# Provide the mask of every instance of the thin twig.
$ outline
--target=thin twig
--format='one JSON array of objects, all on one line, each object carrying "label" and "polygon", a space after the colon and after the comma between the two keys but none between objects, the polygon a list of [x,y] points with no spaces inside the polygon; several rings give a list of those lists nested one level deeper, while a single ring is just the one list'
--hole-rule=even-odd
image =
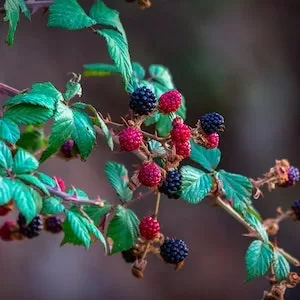
[{"label": "thin twig", "polygon": [[156,201],[155,205],[154,218],[157,219],[159,210],[161,195],[161,194],[159,191],[157,194]]}]

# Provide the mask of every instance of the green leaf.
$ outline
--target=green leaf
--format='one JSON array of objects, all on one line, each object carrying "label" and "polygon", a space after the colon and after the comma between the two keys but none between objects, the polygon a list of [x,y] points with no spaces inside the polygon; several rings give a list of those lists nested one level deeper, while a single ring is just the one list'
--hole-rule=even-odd
[{"label": "green leaf", "polygon": [[111,208],[111,205],[105,201],[103,207],[98,206],[94,206],[88,205],[83,208],[86,214],[92,219],[95,224],[99,225],[101,221],[101,218],[109,212]]},{"label": "green leaf", "polygon": [[149,72],[152,78],[159,82],[161,84],[165,87],[169,89],[173,89],[174,87],[173,81],[171,75],[169,71],[169,69],[164,66],[156,64],[154,64],[149,67]]},{"label": "green leaf", "polygon": [[113,242],[111,253],[112,254],[126,250],[130,249],[134,245],[139,234],[139,220],[133,211],[125,208],[119,205],[115,209],[115,216],[111,220],[108,227],[107,231],[107,235]]},{"label": "green leaf", "polygon": [[189,166],[183,166],[180,171],[182,176],[181,190],[181,195],[183,199],[192,204],[196,204],[200,202],[211,190],[213,182],[211,175],[207,174],[200,170]]},{"label": "green leaf", "polygon": [[[252,185],[250,181],[247,177],[237,174],[229,173],[223,170],[218,171],[216,175],[222,183],[222,187],[225,195],[228,200],[232,200],[233,202],[233,206],[235,207],[239,205],[239,203],[250,204],[251,202],[250,198],[252,194]],[[244,208],[247,209],[247,207]]]},{"label": "green leaf", "polygon": [[261,222],[263,219],[262,217],[255,207],[251,204],[249,204],[247,208],[247,213],[251,214],[256,217],[257,220]]},{"label": "green leaf", "polygon": [[30,21],[30,13],[24,2],[24,0],[6,0],[4,5],[5,13],[4,21],[8,21],[9,23],[9,29],[6,42],[9,46],[13,45],[14,41],[14,37],[19,19],[20,18],[19,14],[20,8],[22,12]]},{"label": "green leaf", "polygon": [[108,51],[111,58],[114,62],[118,70],[121,74],[124,80],[126,87],[132,80],[133,72],[128,47],[127,41],[122,34],[114,30],[110,29],[103,29],[97,31],[100,35],[104,37],[107,43]]},{"label": "green leaf", "polygon": [[96,24],[96,21],[89,17],[78,3],[76,0],[55,0],[49,7],[49,12],[48,27],[55,27],[62,28],[70,30],[77,30],[89,27]]},{"label": "green leaf", "polygon": [[174,118],[174,114],[160,114],[159,118],[156,124],[156,129],[159,135],[163,137],[165,137],[169,135],[172,128],[172,121]]},{"label": "green leaf", "polygon": [[152,154],[156,155],[160,155],[162,156],[166,154],[166,151],[163,147],[161,143],[155,140],[149,140],[148,144],[149,146],[149,148]]},{"label": "green leaf", "polygon": [[36,207],[36,213],[40,213],[41,210],[43,205],[43,200],[41,195],[37,191],[30,187],[29,188],[29,189],[31,193],[35,203]]},{"label": "green leaf", "polygon": [[186,107],[186,102],[184,97],[182,97],[182,102],[179,108],[176,112],[176,115],[180,116],[184,121],[186,118],[186,114],[187,110]]},{"label": "green leaf", "polygon": [[107,126],[100,116],[99,115],[97,111],[93,106],[89,105],[88,107],[91,112],[95,115],[95,118],[93,120],[94,125],[98,126],[102,131],[107,143],[107,144],[111,150],[112,151],[113,151],[114,145],[112,136]]},{"label": "green leaf", "polygon": [[161,114],[157,111],[155,111],[152,116],[146,118],[144,124],[146,125],[144,126],[149,126],[154,124],[157,123],[160,118]]},{"label": "green leaf", "polygon": [[107,64],[95,63],[93,64],[86,64],[83,66],[84,70],[83,75],[85,77],[101,77],[110,75],[113,73],[120,73],[115,65]]},{"label": "green leaf", "polygon": [[67,194],[69,194],[71,196],[76,196],[77,198],[84,199],[89,199],[88,195],[87,194],[87,193],[82,190],[78,188],[71,188],[67,190]]},{"label": "green leaf", "polygon": [[59,101],[57,104],[57,110],[54,117],[54,122],[51,129],[51,134],[49,138],[48,144],[48,148],[44,151],[40,159],[41,164],[43,162],[56,152],[65,141],[71,136],[73,128],[74,122],[73,115],[73,111],[69,107]]},{"label": "green leaf", "polygon": [[53,188],[56,187],[56,181],[51,177],[41,172],[36,172],[35,174],[43,184],[47,185]]},{"label": "green leaf", "polygon": [[273,256],[273,252],[269,245],[268,244],[264,244],[263,242],[259,240],[254,240],[250,245],[247,251],[245,259],[247,272],[247,281],[248,281],[257,277],[262,276],[269,270],[272,260]]},{"label": "green leaf", "polygon": [[273,262],[275,277],[278,283],[288,278],[290,271],[290,266],[288,262],[284,256],[275,248],[274,251],[274,255]]},{"label": "green leaf", "polygon": [[269,241],[268,235],[263,225],[260,221],[256,216],[248,212],[246,213],[245,214],[245,220],[258,232],[260,236],[263,241],[263,242],[268,243]]},{"label": "green leaf", "polygon": [[144,79],[146,71],[145,73],[145,71],[144,67],[140,64],[136,62],[132,62],[132,66],[134,75],[137,79],[141,80]]},{"label": "green leaf", "polygon": [[43,183],[36,177],[32,175],[28,174],[20,174],[16,176],[18,177],[17,178],[36,187],[42,191],[45,194],[49,196],[50,196],[49,192]]},{"label": "green leaf", "polygon": [[81,102],[75,102],[77,103],[72,103],[71,107],[76,109],[83,110],[88,108],[88,104]]},{"label": "green leaf", "polygon": [[63,96],[66,101],[68,101],[76,96],[81,97],[82,95],[82,88],[80,83],[71,80],[67,82],[66,86],[66,90]]},{"label": "green leaf", "polygon": [[54,111],[57,101],[62,101],[63,97],[61,93],[49,82],[45,82],[43,83],[38,83],[34,84],[28,92],[24,93],[20,93],[6,101],[4,105],[7,106],[22,104],[29,104],[41,106],[49,109]]},{"label": "green leaf", "polygon": [[37,213],[38,209],[36,204],[36,200],[33,196],[33,193],[31,188],[25,184],[20,181],[16,181],[15,184],[13,191],[13,198],[16,205],[18,209],[24,216],[28,224],[29,223],[30,223]]},{"label": "green leaf", "polygon": [[206,149],[205,147],[198,145],[192,140],[191,141],[191,150],[190,159],[191,159],[199,164],[205,169],[209,171],[213,171],[218,165],[220,161],[221,157],[221,153],[219,149],[215,148],[216,149]]},{"label": "green leaf", "polygon": [[47,146],[47,141],[44,134],[44,130],[42,129],[37,129],[33,128],[30,130],[26,131],[22,133],[20,139],[18,140],[16,145],[20,148],[22,148],[27,151],[33,154],[37,151]]},{"label": "green leaf", "polygon": [[17,124],[28,125],[37,125],[45,123],[48,120],[53,116],[53,111],[47,108],[39,106],[28,104],[19,104],[21,105],[16,105],[11,107],[4,112],[4,116]]},{"label": "green leaf", "polygon": [[65,208],[64,206],[58,198],[54,197],[49,197],[43,200],[43,206],[41,212],[43,214],[57,215],[63,213]]},{"label": "green leaf", "polygon": [[12,198],[14,186],[14,182],[11,180],[7,178],[4,178],[0,177],[0,204],[1,206],[4,205],[9,202]]},{"label": "green leaf", "polygon": [[109,182],[115,190],[117,193],[120,200],[126,202],[131,200],[132,198],[133,193],[131,189],[128,186],[129,181],[128,176],[128,172],[124,165],[113,162],[107,162],[105,168],[105,172]]},{"label": "green leaf", "polygon": [[80,246],[85,244],[77,237],[77,236],[74,232],[71,226],[69,221],[67,220],[65,220],[62,224],[63,231],[64,233],[64,237],[60,245],[62,246],[69,243],[70,244]]},{"label": "green leaf", "polygon": [[39,166],[39,164],[36,158],[26,151],[22,149],[18,149],[17,152],[14,157],[14,161],[13,172],[17,174],[21,174],[29,172],[36,170]]},{"label": "green leaf", "polygon": [[82,221],[81,219],[81,215],[77,213],[70,211],[65,211],[66,217],[66,221],[70,223],[70,226],[72,230],[76,237],[77,238],[81,241],[86,248],[89,248],[91,243],[91,238],[87,229],[85,225]]},{"label": "green leaf", "polygon": [[73,110],[74,123],[71,137],[75,142],[79,150],[81,157],[84,161],[91,152],[96,142],[96,135],[94,127],[92,122],[90,118],[85,112],[78,110]]},{"label": "green leaf", "polygon": [[12,155],[10,150],[3,141],[0,141],[0,168],[6,169],[11,169],[13,166],[13,160]]},{"label": "green leaf", "polygon": [[16,143],[17,141],[20,137],[20,131],[18,125],[14,122],[7,118],[0,118],[0,139],[4,141],[6,141],[12,144]]}]

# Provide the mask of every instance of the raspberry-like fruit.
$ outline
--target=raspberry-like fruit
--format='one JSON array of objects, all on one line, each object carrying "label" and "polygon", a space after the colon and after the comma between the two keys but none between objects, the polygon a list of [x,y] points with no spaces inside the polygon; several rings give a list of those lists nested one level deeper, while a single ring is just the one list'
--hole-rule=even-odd
[{"label": "raspberry-like fruit", "polygon": [[138,88],[130,95],[130,99],[129,106],[133,111],[135,113],[139,115],[145,115],[151,113],[155,108],[157,104],[156,98],[154,94],[151,89],[150,89],[145,86]]},{"label": "raspberry-like fruit", "polygon": [[168,196],[168,198],[178,199],[180,196],[181,183],[181,179],[182,177],[180,172],[176,169],[172,170],[169,170],[163,183],[160,188],[160,192],[161,192]]},{"label": "raspberry-like fruit", "polygon": [[1,206],[0,207],[0,216],[5,216],[10,212],[12,211],[13,207],[13,202],[11,201],[6,204]]},{"label": "raspberry-like fruit", "polygon": [[65,141],[65,143],[61,146],[60,151],[61,156],[68,159],[75,157],[78,153],[78,149],[76,144],[73,139],[68,139],[70,140]]},{"label": "raspberry-like fruit", "polygon": [[15,222],[10,221],[6,221],[0,228],[0,238],[4,241],[10,241],[14,240],[13,233],[16,231],[17,225]]},{"label": "raspberry-like fruit", "polygon": [[177,117],[174,118],[172,122],[172,126],[175,127],[177,125],[185,123],[184,122],[182,118],[177,116]]},{"label": "raspberry-like fruit", "polygon": [[140,183],[148,187],[153,187],[159,184],[161,180],[161,171],[157,165],[155,163],[151,162],[148,162],[143,164],[139,171],[138,176]]},{"label": "raspberry-like fruit", "polygon": [[300,173],[299,169],[293,166],[290,166],[288,169],[288,181],[278,186],[283,187],[289,187],[294,186],[298,181],[299,183],[300,177]]},{"label": "raspberry-like fruit", "polygon": [[205,134],[209,135],[213,133],[217,133],[221,131],[225,128],[224,121],[224,117],[218,113],[214,112],[210,113],[207,113],[200,117],[200,121],[201,127]]},{"label": "raspberry-like fruit", "polygon": [[49,216],[45,218],[44,227],[45,230],[52,233],[60,233],[62,231],[62,227],[61,223],[62,223],[61,219],[57,216]]},{"label": "raspberry-like fruit", "polygon": [[207,136],[206,135],[206,140],[205,147],[209,149],[213,149],[218,147],[219,143],[219,137],[218,133],[213,133],[211,134]]},{"label": "raspberry-like fruit", "polygon": [[191,131],[188,125],[184,124],[176,124],[172,129],[170,133],[171,135],[172,142],[175,144],[175,143],[186,142],[190,139],[191,135]]},{"label": "raspberry-like fruit", "polygon": [[177,110],[180,106],[182,101],[182,96],[180,92],[176,90],[171,90],[167,92],[163,94],[162,94],[158,101],[158,108],[160,111],[161,112],[166,114],[177,111]]},{"label": "raspberry-like fruit", "polygon": [[296,220],[300,220],[300,200],[296,200],[296,202],[295,200],[291,208],[294,213],[295,217]]},{"label": "raspberry-like fruit", "polygon": [[19,230],[22,235],[30,239],[31,239],[38,236],[43,227],[43,223],[40,215],[36,215],[30,223],[26,225],[26,221],[25,217],[21,214],[20,213],[17,222],[19,226]]},{"label": "raspberry-like fruit", "polygon": [[122,256],[125,261],[125,262],[129,263],[133,263],[135,262],[137,258],[136,257],[133,253],[133,248],[131,248],[127,250],[121,252]]},{"label": "raspberry-like fruit", "polygon": [[60,177],[53,176],[53,178],[56,182],[61,191],[63,191],[63,193],[66,189],[66,187],[63,179],[59,178]]},{"label": "raspberry-like fruit", "polygon": [[152,240],[156,238],[160,230],[160,226],[157,220],[154,218],[150,216],[145,216],[141,221],[139,227],[141,236],[148,240]]},{"label": "raspberry-like fruit", "polygon": [[161,246],[160,249],[160,253],[165,262],[172,264],[177,264],[181,262],[187,257],[189,250],[187,247],[186,243],[182,240],[173,238],[166,238],[164,242]]},{"label": "raspberry-like fruit", "polygon": [[191,145],[189,141],[188,141],[186,142],[175,143],[175,146],[176,154],[182,156],[184,158],[190,157],[189,156],[191,152]]},{"label": "raspberry-like fruit", "polygon": [[129,127],[124,129],[120,132],[119,137],[120,146],[121,150],[129,152],[132,151],[137,150],[141,145],[143,141],[143,136],[140,130],[136,128],[132,127]]}]

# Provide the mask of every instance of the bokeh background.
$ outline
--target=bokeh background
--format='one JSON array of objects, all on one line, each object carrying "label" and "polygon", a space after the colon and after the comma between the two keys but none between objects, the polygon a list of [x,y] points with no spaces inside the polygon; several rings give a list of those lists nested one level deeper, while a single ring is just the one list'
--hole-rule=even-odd
[{"label": "bokeh background", "polygon": [[[289,158],[293,165],[300,166],[300,106],[299,102],[300,60],[300,5],[299,1],[270,1],[248,0],[241,1],[173,0],[154,0],[151,9],[142,11],[134,4],[128,4],[121,0],[110,0],[106,4],[119,10],[128,36],[132,59],[139,62],[146,67],[152,63],[159,63],[168,66],[172,73],[177,87],[186,97],[188,112],[187,122],[193,125],[201,114],[211,111],[218,111],[226,117],[226,131],[222,136],[220,147],[223,155],[221,167],[229,171],[245,174],[250,177],[256,177],[268,170],[277,158]],[[245,230],[220,209],[214,208],[206,201],[196,206],[163,198],[160,213],[160,220],[164,234],[185,239],[190,249],[190,254],[183,269],[177,272],[154,257],[150,259],[144,279],[139,281],[131,276],[130,268],[119,255],[105,258],[101,244],[94,245],[89,251],[73,246],[58,246],[62,237],[45,233],[35,240],[10,243],[0,243],[0,298],[4,300],[42,300],[65,299],[82,300],[157,299],[246,300],[261,299],[263,290],[268,288],[268,282],[262,278],[244,285],[245,274],[244,255],[251,240],[240,236]],[[0,81],[20,89],[25,88],[36,82],[51,81],[58,88],[63,89],[68,78],[66,72],[81,72],[83,63],[110,62],[104,40],[92,34],[88,30],[75,32],[46,28],[46,18],[40,11],[32,17],[31,24],[22,17],[17,33],[15,45],[10,49],[4,42],[8,24],[1,22],[0,29]],[[43,165],[42,169],[50,174],[63,177],[67,183],[86,189],[91,197],[98,195],[112,201],[117,201],[104,176],[103,167],[108,160],[124,161],[129,167],[138,162],[135,158],[125,154],[111,153],[99,138],[98,146],[86,163],[74,160],[69,163],[53,158]],[[82,79],[83,100],[93,104],[103,113],[110,112],[114,118],[127,112],[128,98],[123,90],[120,77],[114,77]],[[289,189],[266,193],[264,198],[257,200],[255,204],[265,218],[274,216],[277,207],[289,208],[292,202],[300,196],[300,186]],[[300,258],[299,241],[300,225],[287,221],[282,223],[279,238],[280,245]],[[142,200],[133,207],[140,217],[153,209],[154,199],[150,197]],[[288,291],[287,300],[300,299],[299,288]],[[93,1],[81,1],[87,9]]]}]

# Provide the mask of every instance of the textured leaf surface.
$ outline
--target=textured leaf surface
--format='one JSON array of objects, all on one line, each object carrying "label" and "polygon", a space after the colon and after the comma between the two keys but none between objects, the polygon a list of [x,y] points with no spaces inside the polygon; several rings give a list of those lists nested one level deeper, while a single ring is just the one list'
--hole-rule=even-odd
[{"label": "textured leaf surface", "polygon": [[172,120],[174,119],[174,115],[172,114],[160,114],[159,118],[156,124],[156,129],[159,135],[160,136],[165,137],[169,135],[172,128]]},{"label": "textured leaf surface", "polygon": [[12,155],[10,150],[3,141],[0,141],[0,168],[7,169],[9,169],[13,167],[13,160]]},{"label": "textured leaf surface", "polygon": [[258,218],[254,215],[248,212],[245,215],[245,219],[259,234],[262,239],[265,243],[268,243],[269,240],[268,235],[263,225]]},{"label": "textured leaf surface", "polygon": [[66,244],[70,244],[78,246],[84,245],[83,241],[80,240],[74,232],[69,221],[66,219],[62,224],[64,235],[63,239],[60,245],[62,246]]},{"label": "textured leaf surface", "polygon": [[12,144],[16,143],[17,141],[20,137],[20,131],[18,125],[14,122],[7,118],[0,118],[0,139],[4,141],[6,141]]},{"label": "textured leaf surface", "polygon": [[81,97],[82,95],[82,88],[80,83],[79,82],[75,82],[71,80],[72,81],[68,81],[66,85],[66,90],[63,96],[66,101],[68,101],[76,96]]},{"label": "textured leaf surface", "polygon": [[43,184],[47,185],[51,187],[56,187],[56,183],[54,179],[51,177],[41,172],[36,172],[35,174]]},{"label": "textured leaf surface", "polygon": [[274,251],[274,255],[273,262],[275,277],[278,282],[282,281],[288,278],[290,271],[290,266],[288,262],[282,254],[275,248]]},{"label": "textured leaf surface", "polygon": [[43,214],[57,215],[63,213],[64,211],[64,205],[62,205],[60,200],[54,197],[49,197],[43,200],[43,204],[41,212]]},{"label": "textured leaf surface", "polygon": [[182,176],[182,182],[181,186],[182,190],[181,193],[181,197],[186,201],[192,204],[196,204],[200,202],[211,190],[213,182],[211,176],[198,169],[194,168],[190,166],[183,166],[180,171]]},{"label": "textured leaf surface", "polygon": [[125,166],[121,164],[113,162],[108,162],[105,167],[105,172],[108,179],[110,183],[117,193],[120,200],[124,201],[128,201],[132,199],[133,192],[132,191],[128,186],[129,180],[128,176],[128,172]]},{"label": "textured leaf surface", "polygon": [[81,7],[76,0],[56,0],[49,6],[49,12],[48,27],[55,27],[62,28],[70,30],[76,30],[86,28],[96,24],[96,21],[89,17]]},{"label": "textured leaf surface", "polygon": [[169,69],[162,65],[154,64],[149,67],[149,72],[152,78],[154,79],[164,86],[169,89],[173,89],[174,87],[173,80],[172,82],[172,77],[170,73]]},{"label": "textured leaf surface", "polygon": [[28,152],[22,149],[18,149],[17,152],[14,157],[14,161],[13,172],[17,174],[21,174],[33,171],[37,169],[39,165],[37,159]]},{"label": "textured leaf surface", "polygon": [[33,175],[27,174],[21,174],[16,177],[21,180],[26,183],[27,183],[36,187],[40,190],[45,194],[49,196],[50,195],[46,187],[38,178]]},{"label": "textured leaf surface", "polygon": [[98,206],[94,206],[88,205],[83,208],[85,212],[93,221],[96,225],[99,225],[103,216],[108,213],[111,207],[112,206],[108,203],[106,201],[103,207]]},{"label": "textured leaf surface", "polygon": [[132,62],[132,66],[134,74],[135,77],[140,80],[144,79],[146,71],[145,73],[145,71],[144,67],[140,64],[136,62]]},{"label": "textured leaf surface", "polygon": [[112,74],[113,73],[120,73],[115,65],[98,63],[93,63],[95,64],[86,64],[83,66],[84,70],[83,75],[85,77],[97,77],[108,76]]},{"label": "textured leaf surface", "polygon": [[31,128],[22,133],[20,138],[17,142],[17,146],[33,154],[34,153],[39,150],[46,147],[47,146],[47,142],[46,138],[44,134],[44,129],[39,129]]},{"label": "textured leaf surface", "polygon": [[219,149],[215,148],[216,149],[206,149],[205,147],[198,145],[192,140],[191,141],[191,150],[190,159],[191,159],[199,164],[204,168],[209,171],[211,171],[215,169],[218,165],[220,161],[221,157],[221,153]]},{"label": "textured leaf surface", "polygon": [[67,190],[67,194],[71,195],[69,196],[74,196],[81,199],[87,199],[89,198],[86,192],[78,188],[71,188]]},{"label": "textured leaf surface", "polygon": [[246,263],[247,277],[247,281],[263,275],[266,274],[270,267],[272,260],[273,256],[273,252],[269,245],[268,244],[264,244],[263,242],[259,240],[254,240],[250,245],[246,253],[246,257],[245,259]]},{"label": "textured leaf surface", "polygon": [[14,186],[14,182],[13,181],[6,178],[1,178],[0,176],[0,205],[3,205],[9,202],[12,198]]},{"label": "textured leaf surface", "polygon": [[119,205],[118,205],[115,211],[115,215],[110,222],[107,231],[107,235],[113,242],[113,246],[111,251],[111,255],[112,254],[123,251],[129,249],[134,245],[139,234],[139,221],[137,217],[133,211],[125,208]]}]

